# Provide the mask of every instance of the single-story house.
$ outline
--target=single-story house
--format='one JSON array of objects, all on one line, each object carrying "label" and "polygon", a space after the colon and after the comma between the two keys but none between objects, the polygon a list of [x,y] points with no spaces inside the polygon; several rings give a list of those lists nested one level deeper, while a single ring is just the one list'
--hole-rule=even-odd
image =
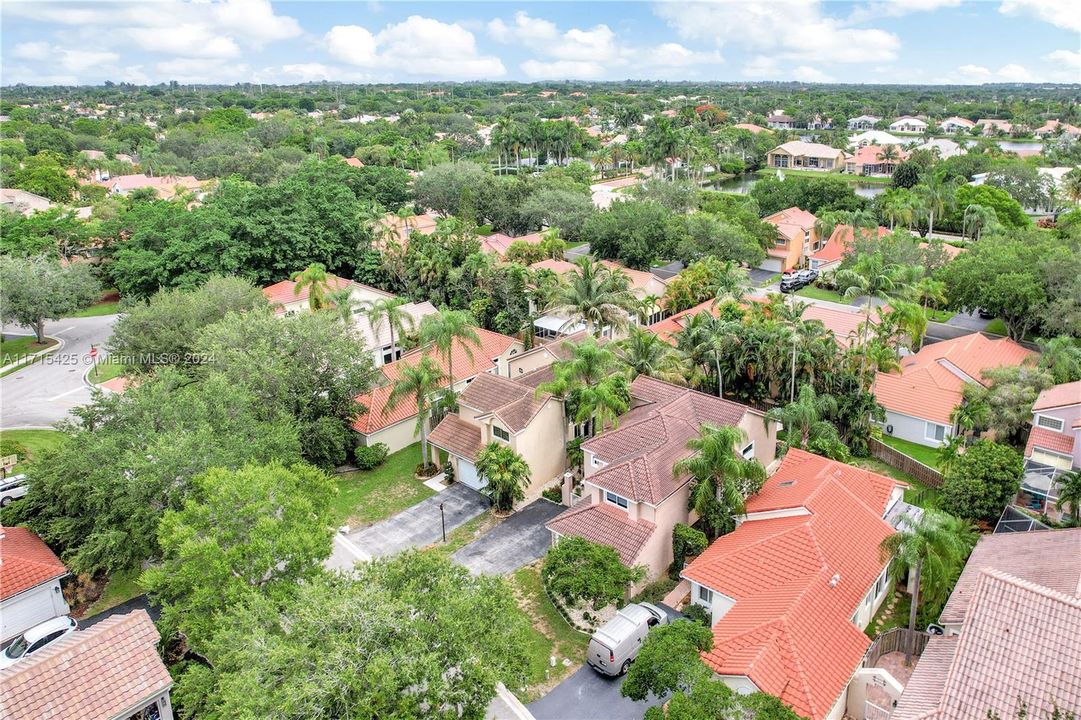
[{"label": "single-story house", "polygon": [[[417,406],[413,398],[403,397],[393,409],[388,408],[388,403],[395,381],[400,377],[403,367],[415,365],[425,356],[431,357],[444,374],[449,372],[446,358],[431,346],[407,351],[397,360],[381,366],[381,384],[355,399],[365,408],[354,421],[353,428],[358,434],[363,445],[370,446],[380,442],[386,444],[391,453],[404,448],[419,440],[416,430]],[[456,341],[452,350],[453,368],[453,389],[459,393],[482,372],[508,377],[509,373],[509,359],[523,351],[524,347],[520,340],[479,328],[473,328],[480,340],[480,347],[465,345],[460,341]]]},{"label": "single-story house", "polygon": [[979,332],[926,345],[919,352],[902,359],[900,369],[887,373],[877,373],[873,391],[880,405],[885,409],[886,417],[883,428],[888,435],[931,447],[940,446],[957,431],[951,417],[955,409],[961,404],[966,383],[987,384],[982,374],[986,370],[1007,365],[1020,365],[1031,360],[1035,353],[1009,338],[991,339]]},{"label": "single-story house", "polygon": [[927,122],[919,118],[911,116],[903,116],[898,118],[889,125],[890,132],[915,133],[922,133],[929,127]]},{"label": "single-story house", "polygon": [[983,535],[977,543],[940,617],[947,634],[931,637],[891,715],[891,720],[967,720],[985,717],[1017,717],[1019,708],[1026,707],[1026,717],[1051,717],[1055,708],[1069,712],[1081,708],[1081,528]]},{"label": "single-story house", "polygon": [[[828,240],[816,251],[808,257],[810,268],[822,272],[836,269],[840,264],[844,256],[854,239],[854,228],[846,224],[837,224]],[[877,229],[877,236],[881,238],[890,233],[889,229],[879,225]],[[862,228],[860,232],[870,236],[870,230]]]},{"label": "single-story house", "polygon": [[[907,159],[909,154],[898,145],[889,146],[867,145],[861,147],[851,156],[846,159],[845,166],[845,173],[866,176],[891,176],[899,165]],[[888,160],[885,156],[892,154]]]},{"label": "single-story house", "polygon": [[39,537],[26,527],[0,527],[0,644],[41,623],[67,614],[69,610],[61,589],[60,581],[69,574],[67,568]]},{"label": "single-story house", "polygon": [[[377,366],[393,361],[402,356],[401,338],[395,335],[393,348],[391,342],[391,331],[387,320],[382,320],[376,327],[362,314],[355,314],[353,320],[361,342],[372,352],[373,360]],[[296,283],[291,280],[284,280],[262,289],[263,293],[277,314],[286,316],[309,311],[309,286],[302,287],[298,293]],[[357,304],[395,298],[392,294],[367,285],[328,274],[328,285],[332,293],[349,288],[351,301]],[[427,300],[419,303],[407,302],[399,308],[410,317],[413,328],[417,328],[424,317],[438,313],[437,309]]]},{"label": "single-story house", "polygon": [[982,134],[986,136],[997,134],[1008,134],[1013,130],[1013,126],[1009,121],[997,119],[982,118],[976,121],[976,125],[983,128]]},{"label": "single-story house", "polygon": [[478,490],[482,489],[488,482],[479,476],[476,465],[477,455],[492,442],[505,444],[520,455],[529,467],[529,484],[525,491],[527,500],[538,496],[547,484],[560,479],[566,468],[567,422],[562,402],[548,393],[537,394],[533,384],[481,372],[462,392],[458,399],[459,413],[446,415],[432,431],[429,440],[432,445],[448,452],[456,481]]},{"label": "single-story house", "polygon": [[201,181],[193,176],[148,176],[144,174],[134,174],[113,177],[95,183],[105,186],[111,194],[125,196],[136,190],[143,189],[153,189],[159,198],[170,199],[183,192],[192,192],[198,195],[202,193],[207,182]]},{"label": "single-story house", "polygon": [[771,130],[752,123],[739,123],[732,126],[736,129],[747,130],[756,135],[763,132],[768,132]]},{"label": "single-story house", "polygon": [[850,130],[872,130],[877,123],[881,121],[881,118],[871,115],[861,115],[847,120],[847,128]]},{"label": "single-story house", "polygon": [[959,155],[964,154],[965,150],[955,141],[943,138],[936,138],[912,147],[912,150],[926,150],[936,155],[941,159],[947,159]]},{"label": "single-story house", "polygon": [[793,117],[779,113],[768,115],[767,120],[767,126],[771,129],[794,129],[796,126],[796,122]]},{"label": "single-story house", "polygon": [[109,617],[84,630],[76,631],[56,640],[47,647],[0,671],[0,694],[3,717],[7,720],[40,720],[44,718],[102,720],[173,720],[170,696],[172,680],[158,653],[159,633],[145,610],[137,610],[131,613]]},{"label": "single-story house", "polygon": [[889,145],[903,145],[905,140],[885,131],[875,130],[868,130],[849,137],[850,148],[858,148],[867,145],[878,145],[882,146]]},{"label": "single-story house", "polygon": [[838,171],[843,169],[846,157],[844,151],[823,144],[798,141],[790,141],[775,148],[767,153],[767,167],[771,168],[784,169],[792,168],[825,171]]},{"label": "single-story house", "polygon": [[947,133],[966,132],[977,126],[974,122],[962,117],[954,116],[944,120],[939,123],[939,127],[942,131]]},{"label": "single-story house", "polygon": [[647,567],[647,581],[661,575],[673,560],[672,533],[675,524],[693,522],[693,514],[687,509],[691,477],[686,473],[676,476],[673,472],[674,464],[692,453],[686,448],[687,440],[699,437],[702,424],[739,427],[748,439],[736,450],[746,459],[754,458],[768,468],[775,459],[777,423],[767,422],[762,412],[743,405],[642,375],[631,383],[632,407],[620,418],[619,425],[582,443],[584,474],[580,496],[573,506],[546,524],[555,542],[565,536],[578,536],[616,548],[624,565]]},{"label": "single-story house", "polygon": [[888,477],[792,448],[761,490],[746,501],[746,515],[735,531],[720,537],[682,571],[682,577],[690,582],[691,601],[710,613],[714,647],[701,655],[705,663],[736,693],[764,692],[777,697],[801,716],[813,720],[840,719],[845,712],[849,685],[860,668],[871,641],[864,631],[891,590],[887,571],[890,558],[881,556],[880,542],[895,531],[885,517],[902,501],[903,487]]},{"label": "single-story house", "polygon": [[1072,125],[1068,123],[1064,123],[1057,120],[1049,120],[1042,126],[1032,132],[1037,138],[1056,137],[1065,134],[1075,137],[1081,136],[1081,128]]},{"label": "single-story house", "polygon": [[6,210],[22,214],[28,217],[34,213],[48,210],[54,205],[49,199],[24,190],[9,188],[0,188],[0,207]]},{"label": "single-story house", "polygon": [[784,272],[803,266],[805,257],[819,249],[819,239],[814,228],[817,218],[811,213],[796,207],[791,207],[765,217],[763,221],[773,225],[777,228],[778,237],[773,247],[766,249],[767,257],[761,264],[759,268],[774,272]]}]

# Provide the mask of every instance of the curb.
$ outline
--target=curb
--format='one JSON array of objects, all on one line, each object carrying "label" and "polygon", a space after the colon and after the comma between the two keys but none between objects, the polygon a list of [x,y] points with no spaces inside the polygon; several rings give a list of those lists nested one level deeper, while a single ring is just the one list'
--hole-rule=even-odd
[{"label": "curb", "polygon": [[[60,351],[66,344],[66,340],[59,337],[45,335],[46,339],[56,340],[57,344],[53,346],[24,357],[6,366],[0,368],[0,376],[31,365],[35,363],[40,357]],[[34,336],[32,333],[28,334],[8,333],[8,335],[13,335],[19,337],[30,337]]]}]

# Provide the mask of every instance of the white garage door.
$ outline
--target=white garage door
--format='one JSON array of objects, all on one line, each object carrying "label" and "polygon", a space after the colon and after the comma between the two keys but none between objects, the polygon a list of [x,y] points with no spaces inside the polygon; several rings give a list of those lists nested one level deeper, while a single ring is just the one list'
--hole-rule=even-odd
[{"label": "white garage door", "polygon": [[60,592],[58,580],[19,594],[0,604],[0,642],[7,640],[38,624],[67,613],[69,609]]},{"label": "white garage door", "polygon": [[782,259],[768,258],[760,264],[760,269],[766,270],[772,272],[782,272]]},{"label": "white garage door", "polygon": [[476,467],[471,463],[463,459],[459,459],[458,466],[458,473],[456,477],[457,481],[473,489],[480,490],[486,486],[487,482],[479,477]]}]

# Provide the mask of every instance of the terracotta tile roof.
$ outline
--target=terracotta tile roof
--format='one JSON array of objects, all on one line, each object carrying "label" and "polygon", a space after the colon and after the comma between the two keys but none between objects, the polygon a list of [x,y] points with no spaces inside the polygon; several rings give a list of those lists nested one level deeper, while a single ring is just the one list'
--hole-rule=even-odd
[{"label": "terracotta tile roof", "polygon": [[1081,404],[1081,381],[1056,385],[1041,392],[1033,406],[1033,410],[1040,410]]},{"label": "terracotta tile roof", "polygon": [[617,493],[632,500],[658,504],[689,480],[687,476],[674,477],[672,469],[675,462],[691,454],[686,447],[687,440],[699,436],[700,427],[707,423],[720,426],[738,424],[751,409],[743,405],[644,376],[638,376],[631,385],[631,396],[642,403],[623,416],[626,421],[619,426],[583,443],[582,448],[591,452],[609,465],[588,478],[588,482]]},{"label": "terracotta tile roof", "polygon": [[[858,149],[855,154],[849,157],[848,161],[858,166],[867,165],[877,165],[886,162],[878,157],[884,152],[884,147],[879,145],[866,145]],[[896,158],[890,162],[893,164],[897,164],[907,159],[908,153],[899,146],[895,146]]]},{"label": "terracotta tile roof", "polygon": [[431,444],[473,462],[483,446],[481,430],[478,426],[463,420],[457,414],[448,414],[431,432],[428,439]]},{"label": "terracotta tile roof", "polygon": [[1025,452],[1025,457],[1029,457],[1035,448],[1069,455],[1073,454],[1075,444],[1073,436],[1039,427],[1032,427],[1028,439]]},{"label": "terracotta tile roof", "polygon": [[513,237],[502,233],[495,233],[485,236],[479,236],[482,252],[492,253],[501,257],[504,256],[512,243],[519,241],[532,245],[540,244],[543,240],[543,233],[538,232],[517,237]]},{"label": "terracotta tile roof", "polygon": [[708,312],[716,317],[719,312],[714,306],[714,300],[710,299],[682,311],[651,325],[647,329],[657,335],[670,344],[675,345],[676,341],[675,335],[684,329],[688,319],[703,312]]},{"label": "terracotta tile roof", "polygon": [[27,528],[19,527],[1,527],[0,532],[0,600],[5,600],[27,590],[68,574],[67,568],[39,537]]},{"label": "terracotta tile roof", "polygon": [[561,275],[570,272],[576,272],[578,268],[575,264],[564,260],[548,259],[531,264],[529,267],[535,270],[545,269],[550,270],[557,274]]},{"label": "terracotta tile roof", "polygon": [[477,410],[483,415],[493,414],[503,422],[511,432],[518,432],[525,429],[551,396],[546,393],[537,398],[534,388],[505,378],[488,374],[480,374],[462,393],[459,399],[460,403]]},{"label": "terracotta tile roof", "polygon": [[756,125],[752,123],[740,123],[732,126],[737,129],[742,129],[747,130],[755,134],[763,132],[769,132],[769,129]]},{"label": "terracotta tile roof", "polygon": [[955,657],[959,636],[932,636],[924,649],[896,707],[890,716],[890,720],[916,720],[936,709],[943,696],[946,680]]},{"label": "terracotta tile roof", "polygon": [[[651,273],[628,268],[618,263],[608,260],[602,260],[601,263],[613,271],[621,271],[626,274],[633,289],[647,289],[650,283],[659,283],[663,286],[667,284],[666,280],[659,278]],[[560,275],[570,272],[578,272],[578,265],[567,261],[549,259],[534,263],[528,267],[535,269],[548,269]]]},{"label": "terracotta tile roof", "polygon": [[0,695],[3,699],[3,717],[9,720],[38,720],[50,718],[110,719],[141,710],[142,705],[171,687],[172,681],[155,648],[161,637],[145,611],[137,610],[131,613],[108,618],[88,629],[71,633],[30,657],[0,672]]},{"label": "terracotta tile roof", "polygon": [[1081,528],[1037,532],[993,534],[981,536],[940,616],[940,622],[947,624],[959,624],[965,619],[977,579],[982,571],[990,569],[998,570],[1065,594],[1081,597]]},{"label": "terracotta tile roof", "polygon": [[888,373],[878,373],[875,385],[875,396],[884,408],[901,414],[947,424],[953,410],[961,401],[965,380],[954,371],[959,371],[976,382],[985,382],[982,376],[984,370],[1006,365],[1021,365],[1036,354],[1008,338],[991,339],[979,333],[972,333],[961,337],[927,345],[917,353],[901,360],[901,370]]},{"label": "terracotta tile roof", "polygon": [[[906,710],[908,687],[899,704],[895,717],[924,718],[928,720],[970,720],[987,716],[992,711],[999,717],[1014,717],[1021,701],[1025,703],[1028,717],[1050,717],[1054,707],[1074,711],[1081,707],[1081,600],[1076,594],[1062,593],[998,570],[984,570],[976,580],[952,662],[946,675],[938,701],[930,711],[915,715]],[[924,706],[937,688],[938,680],[928,683],[926,676],[914,677],[909,682],[910,689],[916,680],[913,704]]]},{"label": "terracotta tile roof", "polygon": [[[854,228],[846,224],[838,224],[834,229],[826,243],[816,252],[808,257],[824,264],[839,262],[854,239]],[[879,226],[877,230],[879,239],[889,234],[888,228]],[[862,233],[869,231],[861,229]]]},{"label": "terracotta tile roof", "polygon": [[770,151],[771,152],[783,151],[793,156],[799,157],[804,156],[837,159],[843,160],[845,155],[843,151],[820,143],[812,143],[800,141],[789,141]]},{"label": "terracotta tile roof", "polygon": [[[802,314],[802,319],[806,321],[816,320],[820,322],[829,330],[833,332],[835,340],[841,348],[846,348],[853,342],[859,342],[858,334],[859,326],[865,321],[865,316],[860,312],[854,312],[830,307],[823,304],[809,304]],[[872,326],[877,324],[876,319],[873,315],[870,320]]]},{"label": "terracotta tile roof", "polygon": [[[791,450],[761,493],[747,502],[751,516],[733,532],[718,539],[682,573],[684,577],[704,585],[734,600],[736,604],[713,626],[714,648],[702,658],[716,673],[749,677],[762,691],[779,697],[800,715],[817,720],[826,717],[860,663],[870,641],[849,619],[887,564],[879,553],[879,543],[894,530],[882,519],[894,480],[797,450]],[[755,520],[752,513],[794,506],[805,508],[806,514]]]},{"label": "terracotta tile roof", "polygon": [[[355,431],[366,434],[385,428],[407,419],[415,417],[417,413],[416,403],[410,398],[402,398],[394,409],[388,411],[386,407],[394,382],[399,377],[403,367],[416,365],[426,355],[431,357],[444,374],[448,372],[446,357],[431,347],[415,349],[403,355],[399,359],[380,368],[385,384],[357,397],[356,401],[368,410],[359,415],[352,425]],[[465,380],[490,371],[497,366],[491,359],[501,355],[520,342],[514,338],[474,327],[481,344],[479,348],[471,344],[468,347],[473,357],[469,358],[461,342],[456,342],[452,351],[455,384]]]},{"label": "terracotta tile roof", "polygon": [[362,168],[365,166],[363,162],[358,159],[354,157],[343,158],[346,164],[356,168]]},{"label": "terracotta tile roof", "polygon": [[[293,280],[284,280],[262,289],[263,294],[271,305],[284,304],[308,300],[310,288],[307,286],[303,287],[299,293],[295,292],[296,284]],[[327,274],[327,283],[332,292],[344,289],[354,282],[331,274]],[[388,295],[382,291],[372,288],[377,292]]]},{"label": "terracotta tile roof", "polygon": [[[941,243],[940,246],[944,254],[950,259],[956,258],[959,255],[966,252],[966,248],[957,247],[946,243]],[[930,243],[920,241],[919,246],[922,250],[927,250],[932,247]]]},{"label": "terracotta tile roof", "polygon": [[561,535],[582,537],[591,541],[611,546],[619,552],[620,558],[625,565],[633,566],[642,548],[656,529],[654,524],[644,520],[631,521],[625,511],[603,503],[594,506],[590,497],[586,497],[573,507],[546,523],[548,529]]}]

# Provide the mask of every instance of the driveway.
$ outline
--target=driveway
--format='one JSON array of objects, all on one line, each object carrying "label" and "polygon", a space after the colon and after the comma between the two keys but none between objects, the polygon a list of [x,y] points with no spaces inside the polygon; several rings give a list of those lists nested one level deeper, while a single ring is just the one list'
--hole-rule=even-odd
[{"label": "driveway", "polygon": [[[749,278],[754,285],[760,285],[781,273],[776,272],[759,268],[753,268],[748,271]],[[776,283],[779,288],[779,281]]]},{"label": "driveway", "polygon": [[981,318],[977,312],[961,313],[956,314],[947,320],[946,324],[952,326],[975,332],[984,331],[993,320]]},{"label": "driveway", "polygon": [[[613,678],[601,675],[587,665],[584,665],[554,688],[548,694],[527,706],[537,720],[594,720],[601,717],[607,720],[642,720],[648,708],[661,704],[666,698],[651,695],[646,701],[633,701],[621,695],[620,690],[625,676]],[[680,613],[662,604],[658,604],[673,620],[683,617]]]},{"label": "driveway", "polygon": [[[117,315],[67,319],[46,323],[46,334],[64,341],[64,346],[57,351],[40,359],[32,365],[0,378],[0,423],[4,429],[32,427],[46,428],[67,417],[72,409],[90,402],[91,390],[83,381],[83,375],[89,369],[91,361],[88,355],[91,345],[100,346],[110,338]],[[31,331],[16,325],[3,325],[4,335],[30,335]]]},{"label": "driveway", "polygon": [[[347,569],[355,562],[394,554],[410,548],[427,546],[442,539],[441,504],[447,533],[486,511],[490,506],[489,500],[480,493],[460,484],[455,484],[387,519],[345,535],[336,535],[334,552],[330,560],[331,566]],[[348,555],[353,555],[350,563]]]},{"label": "driveway", "polygon": [[452,555],[452,559],[464,566],[474,574],[504,575],[544,557],[551,544],[551,534],[544,524],[567,509],[542,497],[519,510],[477,540],[461,548]]},{"label": "driveway", "polygon": [[148,597],[144,594],[136,597],[112,608],[90,617],[79,620],[79,628],[84,630],[107,618],[122,614],[127,614],[136,610],[145,610],[153,621],[157,622],[160,618],[160,606],[150,604]]}]

